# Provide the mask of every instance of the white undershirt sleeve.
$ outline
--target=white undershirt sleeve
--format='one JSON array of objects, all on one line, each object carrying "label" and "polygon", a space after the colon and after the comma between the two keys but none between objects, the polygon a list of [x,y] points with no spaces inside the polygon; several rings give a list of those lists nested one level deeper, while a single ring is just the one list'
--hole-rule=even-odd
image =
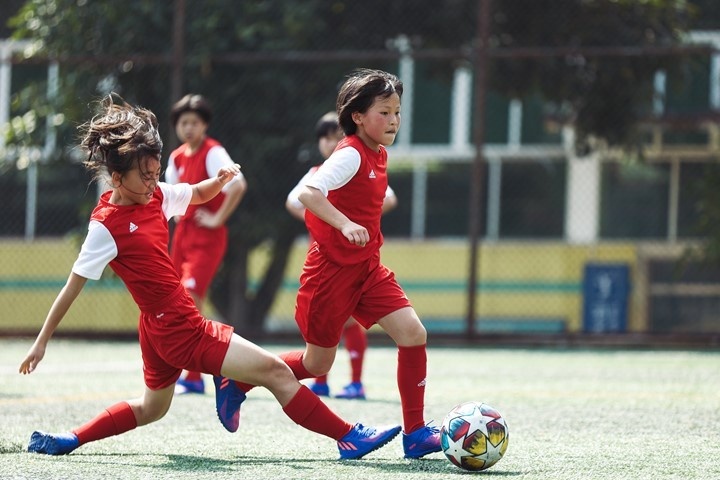
[{"label": "white undershirt sleeve", "polygon": [[72,268],[72,272],[82,277],[94,280],[99,280],[105,267],[118,255],[117,247],[114,239],[108,230],[102,223],[95,220],[90,220],[88,227],[88,233],[83,243],[79,254]]},{"label": "white undershirt sleeve", "polygon": [[168,164],[165,173],[165,182],[171,184],[178,184],[179,180],[178,172],[175,164],[174,157],[169,157]]},{"label": "white undershirt sleeve", "polygon": [[163,200],[162,209],[166,219],[179,215],[184,215],[192,197],[192,187],[186,183],[180,183],[175,185],[171,185],[163,182],[159,182],[157,187],[161,188],[163,195]]},{"label": "white undershirt sleeve", "polygon": [[[206,159],[206,169],[208,178],[216,177],[219,170],[225,166],[231,166],[235,164],[223,146],[216,145],[209,150]],[[227,191],[228,185],[238,181],[243,178],[243,174],[239,173],[238,175],[225,185],[224,185],[222,190],[223,192]]]},{"label": "white undershirt sleeve", "polygon": [[337,189],[348,183],[359,170],[361,161],[360,154],[355,148],[348,146],[334,152],[305,183],[305,185],[320,190],[326,197],[329,191]]},{"label": "white undershirt sleeve", "polygon": [[317,169],[313,167],[302,177],[298,183],[289,193],[287,197],[287,201],[294,207],[297,209],[305,209],[304,205],[299,201],[299,195],[302,188],[306,185],[308,180],[315,174]]}]

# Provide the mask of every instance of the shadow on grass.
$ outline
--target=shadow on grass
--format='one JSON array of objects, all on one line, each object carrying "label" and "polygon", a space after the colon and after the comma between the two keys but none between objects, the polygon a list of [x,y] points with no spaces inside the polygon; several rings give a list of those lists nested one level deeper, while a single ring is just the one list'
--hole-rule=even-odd
[{"label": "shadow on grass", "polygon": [[[70,455],[74,463],[85,463],[95,465],[127,466],[143,469],[150,469],[171,472],[191,472],[205,473],[210,472],[241,471],[243,467],[271,466],[288,469],[309,472],[316,469],[323,464],[330,466],[354,465],[377,468],[386,471],[395,471],[396,463],[379,460],[369,461],[350,461],[344,462],[339,460],[310,458],[287,458],[242,456],[222,458],[216,458],[205,456],[173,454],[149,454],[135,453],[121,454],[103,453],[86,455],[74,453]],[[403,470],[399,467],[397,471]]]},{"label": "shadow on grass", "polygon": [[[400,459],[396,462],[391,462],[383,463],[368,459],[356,461],[357,464],[369,468],[375,468],[385,473],[397,473],[399,477],[403,474],[412,473],[442,474],[447,475],[476,475],[480,472],[474,472],[463,470],[454,466],[448,460],[441,458],[424,458],[417,460],[412,460]],[[485,475],[491,474],[497,477],[513,477],[523,475],[523,472],[496,470],[492,468],[487,471],[481,472]]]},{"label": "shadow on grass", "polygon": [[18,442],[15,442],[3,439],[0,439],[0,454],[5,454],[20,453],[26,450],[26,446]]},{"label": "shadow on grass", "polygon": [[16,399],[29,398],[28,396],[18,393],[14,393],[0,392],[0,400],[10,399],[12,400]]},{"label": "shadow on grass", "polygon": [[[441,458],[414,460],[399,459],[395,460],[377,459],[344,460],[308,458],[288,458],[245,456],[222,458],[215,458],[204,456],[172,454],[144,454],[140,453],[118,454],[105,453],[84,455],[73,453],[73,462],[97,465],[130,466],[142,469],[149,469],[169,472],[190,472],[205,473],[234,471],[240,474],[244,467],[272,466],[274,468],[282,468],[306,473],[312,479],[312,472],[320,468],[331,469],[349,467],[362,469],[364,476],[369,469],[375,470],[380,474],[397,474],[420,473],[452,475],[470,475],[479,473],[462,470],[453,466],[446,460]],[[523,475],[523,472],[507,471],[493,468],[483,473],[498,477],[513,477]],[[146,463],[142,458],[149,459]]]}]

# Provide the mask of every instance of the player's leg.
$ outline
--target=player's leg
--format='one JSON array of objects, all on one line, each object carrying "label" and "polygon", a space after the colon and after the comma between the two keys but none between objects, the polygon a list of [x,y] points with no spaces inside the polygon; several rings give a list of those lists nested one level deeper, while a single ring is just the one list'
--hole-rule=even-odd
[{"label": "player's leg", "polygon": [[[306,344],[306,349],[281,353],[278,356],[291,370],[296,380],[301,380],[327,374],[332,366],[337,352],[337,346],[327,348],[311,344]],[[242,390],[246,393],[256,385],[261,385],[253,381],[240,380],[238,384]],[[252,345],[250,341],[244,340]]]},{"label": "player's leg", "polygon": [[365,328],[360,325],[355,319],[351,318],[345,324],[343,332],[343,342],[350,358],[351,374],[351,381],[335,398],[352,399],[365,399],[365,394],[364,387],[362,383],[362,373],[365,353],[367,349],[367,337]]},{"label": "player's leg", "polygon": [[[205,385],[201,372],[193,370],[186,370],[182,376],[178,379],[175,390],[175,394],[179,395],[186,394],[205,394]],[[193,264],[188,261],[183,261],[180,268],[181,272],[181,280],[183,284],[192,298],[198,310],[202,311],[204,300],[204,292],[202,295],[196,291],[197,284],[193,272]]]},{"label": "player's leg", "polygon": [[316,377],[312,383],[310,384],[310,388],[316,395],[328,397],[330,394],[328,382],[328,374],[322,375]]},{"label": "player's leg", "polygon": [[[225,428],[232,433],[238,430],[240,415],[240,408],[246,397],[246,394],[256,386],[265,386],[269,388],[267,375],[275,368],[282,368],[283,373],[289,367],[294,379],[299,380],[317,376],[305,369],[303,361],[305,351],[294,351],[282,353],[278,356],[273,355],[251,342],[237,335],[233,335],[226,355],[223,361],[223,369],[220,376],[214,376],[216,391],[216,406],[219,419]],[[248,358],[237,357],[244,351],[248,352]],[[285,364],[281,367],[275,364],[278,359]],[[225,368],[227,361],[230,368],[226,375]]]},{"label": "player's leg", "polygon": [[427,367],[427,354],[426,349],[427,333],[406,295],[396,280],[393,272],[379,262],[379,255],[373,259],[376,263],[370,270],[365,283],[367,287],[353,313],[354,318],[367,328],[376,323],[385,330],[398,346],[397,380],[403,415],[405,457],[410,458],[418,458],[429,453],[440,451],[440,437],[438,429],[425,424],[424,417],[424,401]]},{"label": "player's leg", "polygon": [[303,370],[316,376],[327,375],[335,359],[338,345],[342,337],[344,326],[361,295],[358,286],[365,272],[363,265],[355,266],[340,266],[329,261],[317,252],[317,249],[310,249],[300,280],[300,287],[296,299],[295,321],[306,343],[306,351],[280,355],[295,372],[298,379],[305,378]]},{"label": "player's leg", "polygon": [[[305,351],[301,357],[294,352],[279,355],[290,365],[294,372],[304,370],[311,374],[314,371],[324,371],[327,373],[316,376],[314,382],[310,385],[310,389],[318,396],[329,396],[329,387],[327,383],[327,378],[329,370],[334,362],[335,356],[337,351],[337,347],[326,349],[308,344]],[[299,360],[302,366],[302,370],[296,366],[292,366]],[[306,368],[307,362],[311,365],[310,369]],[[306,362],[305,358],[309,358]]]},{"label": "player's leg", "polygon": [[[301,379],[319,375],[326,375],[330,370],[335,360],[337,351],[337,345],[332,347],[323,347],[308,343],[304,352],[291,352],[280,354],[280,356],[290,367],[296,375],[296,378]],[[309,376],[303,376],[305,371]]]},{"label": "player's leg", "polygon": [[[175,393],[176,395],[189,394],[205,394],[205,385],[201,371],[187,370],[178,380],[176,384]],[[205,300],[192,290],[188,290],[198,310],[201,311]]]},{"label": "player's leg", "polygon": [[398,357],[397,380],[401,399],[404,429],[403,440],[406,458],[419,458],[430,453],[441,451],[439,431],[435,426],[426,425],[424,418],[424,402],[427,368],[427,354],[426,350],[427,332],[412,307],[405,307],[388,314],[377,322],[398,345]]},{"label": "player's leg", "polygon": [[[186,224],[182,232],[183,236],[176,246],[178,254],[173,257],[173,261],[178,268],[182,284],[190,294],[198,310],[202,312],[206,296],[213,279],[223,260],[227,247],[227,235],[225,229],[210,230],[206,229],[193,229]],[[205,394],[205,385],[201,371],[189,370],[177,382],[176,394]]]},{"label": "player's leg", "polygon": [[90,421],[68,433],[55,434],[38,431],[32,433],[27,451],[52,455],[60,455],[69,453],[83,444],[124,433],[137,427],[145,425],[160,419],[167,413],[173,397],[174,384],[159,390],[152,390],[146,387],[144,395],[138,399],[117,403],[106,409]]},{"label": "player's leg", "polygon": [[[319,268],[304,268],[297,302],[296,321],[307,343],[305,351],[297,351],[275,356],[246,340],[233,335],[221,368],[221,377],[229,377],[244,383],[222,382],[226,389],[246,390],[252,385],[262,385],[269,389],[281,404],[285,413],[295,422],[308,429],[336,439],[342,458],[359,458],[387,443],[399,433],[400,427],[367,428],[359,424],[352,426],[337,416],[308,388],[300,384],[298,380],[326,374],[333,363],[344,323],[351,313],[339,313],[319,294],[330,280],[335,280],[334,286],[338,283],[335,275],[339,267],[322,259],[305,263],[323,265]],[[310,329],[310,311],[315,313]],[[320,308],[311,305],[314,300],[319,302]],[[334,292],[323,292],[328,295]]]},{"label": "player's leg", "polygon": [[357,322],[351,318],[346,324],[343,335],[345,348],[349,352],[351,367],[351,381],[355,383],[361,383],[363,369],[364,359],[368,344],[366,330]]},{"label": "player's leg", "polygon": [[[230,381],[226,374],[214,377],[216,388],[216,405],[219,419],[225,428],[231,432],[236,432],[239,425],[240,408],[248,392],[257,385],[268,386],[263,383],[258,383],[265,380],[262,373],[267,366],[242,365],[248,372],[239,376],[233,377],[237,381]],[[337,346],[330,348],[324,348],[308,344],[305,351],[294,351],[282,353],[278,356],[290,370],[296,380],[301,380],[327,374],[334,360]],[[247,347],[259,349],[266,354],[270,354],[251,342],[239,337],[241,342],[245,343]],[[242,379],[249,375],[251,380]],[[236,376],[242,372],[235,372]],[[310,367],[305,366],[309,363]]]},{"label": "player's leg", "polygon": [[[176,385],[175,392],[176,395],[189,394],[205,394],[205,384],[201,372],[192,370],[189,371],[184,371],[184,375],[179,378]],[[198,310],[202,311],[202,307],[205,300],[201,297],[195,292],[188,289],[189,292]]]},{"label": "player's leg", "polygon": [[[342,419],[331,410],[308,388],[300,383],[288,364],[279,357],[234,334],[222,365],[221,373],[223,377],[246,383],[266,387],[276,398],[289,418],[299,425],[307,429],[334,439],[338,442],[341,458],[359,458],[387,443],[399,433],[401,427],[393,426],[377,428],[364,427],[358,423],[354,426]],[[323,353],[329,357],[328,352]]]},{"label": "player's leg", "polygon": [[[338,345],[341,339],[343,327],[360,295],[357,286],[357,278],[365,272],[362,266],[341,267],[329,261],[311,248],[301,275],[300,284],[296,300],[295,320],[302,335],[306,342],[306,350],[283,353],[280,356],[292,370],[298,380],[317,377],[328,373],[334,361]],[[345,311],[338,311],[337,305],[345,305]],[[247,392],[250,386],[242,385],[242,389]]]}]

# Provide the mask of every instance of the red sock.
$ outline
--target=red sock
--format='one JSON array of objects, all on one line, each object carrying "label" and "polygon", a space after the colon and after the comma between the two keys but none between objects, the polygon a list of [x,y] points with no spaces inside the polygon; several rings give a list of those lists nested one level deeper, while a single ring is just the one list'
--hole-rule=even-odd
[{"label": "red sock", "polygon": [[315,383],[318,384],[327,384],[327,375],[323,375],[315,378]]},{"label": "red sock", "polygon": [[334,439],[339,440],[349,432],[353,426],[342,419],[331,410],[307,387],[303,385],[296,394],[283,409],[287,416],[297,424],[309,430],[326,436]]},{"label": "red sock", "polygon": [[191,371],[187,371],[185,378],[186,381],[198,381],[202,380],[202,373],[200,372]]},{"label": "red sock", "polygon": [[304,351],[295,351],[279,354],[280,358],[289,366],[298,380],[306,379],[316,377],[308,372],[305,368],[303,364],[303,359]]},{"label": "red sock", "polygon": [[248,393],[251,389],[255,388],[255,385],[249,384],[243,382],[237,381],[235,381],[235,382],[239,389],[243,391],[244,393]]},{"label": "red sock", "polygon": [[[292,352],[287,352],[279,355],[282,360],[289,366],[298,380],[300,380],[314,377],[314,375],[310,374],[305,368],[302,362],[304,351],[294,351]],[[235,382],[241,390],[246,393],[256,386],[241,382]]]},{"label": "red sock", "polygon": [[344,339],[344,344],[350,356],[351,372],[351,382],[361,382],[364,357],[367,346],[367,336],[364,328],[355,321],[351,325],[345,328],[343,333]]},{"label": "red sock", "polygon": [[405,433],[410,433],[424,425],[424,400],[427,366],[427,360],[426,345],[409,347],[398,346],[398,362],[397,379],[402,407],[404,429]]},{"label": "red sock", "polygon": [[127,432],[137,427],[137,421],[133,412],[130,406],[127,402],[120,402],[108,408],[93,419],[85,424],[71,431],[77,436],[79,441],[79,445]]}]

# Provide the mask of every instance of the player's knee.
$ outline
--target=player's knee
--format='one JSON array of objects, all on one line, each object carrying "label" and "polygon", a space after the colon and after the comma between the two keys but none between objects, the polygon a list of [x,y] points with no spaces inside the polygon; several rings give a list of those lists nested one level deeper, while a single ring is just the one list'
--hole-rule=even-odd
[{"label": "player's knee", "polygon": [[323,364],[318,366],[314,366],[311,368],[306,368],[310,374],[314,376],[315,377],[327,375],[330,372],[332,364],[325,365],[327,364]]},{"label": "player's knee", "polygon": [[417,318],[417,321],[409,323],[403,332],[403,338],[401,339],[401,343],[408,346],[423,345],[427,343],[427,332],[423,324]]},{"label": "player's knee", "polygon": [[141,426],[149,424],[159,420],[165,416],[169,409],[169,405],[142,405],[132,409],[135,415],[138,426]]},{"label": "player's knee", "polygon": [[150,422],[154,422],[159,420],[165,416],[169,409],[170,408],[163,408],[163,409],[155,411],[156,412],[151,412],[151,418]]},{"label": "player's knee", "polygon": [[333,364],[334,359],[316,358],[309,358],[306,356],[303,361],[303,365],[306,370],[314,377],[326,375],[328,374]]},{"label": "player's knee", "polygon": [[295,381],[295,377],[289,366],[279,358],[274,358],[269,360],[260,376],[262,382],[261,385],[271,390],[272,391],[275,386],[285,384]]}]

